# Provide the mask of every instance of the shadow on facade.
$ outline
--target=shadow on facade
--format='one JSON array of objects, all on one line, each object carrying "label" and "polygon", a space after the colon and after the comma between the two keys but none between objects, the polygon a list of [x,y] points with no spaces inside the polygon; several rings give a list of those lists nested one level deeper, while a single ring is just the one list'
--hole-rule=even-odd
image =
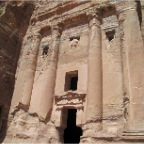
[{"label": "shadow on facade", "polygon": [[81,128],[76,126],[76,114],[77,110],[75,109],[68,109],[67,125],[67,126],[64,131],[64,137],[63,135],[64,143],[79,143],[80,141],[80,137],[82,134],[82,130]]}]

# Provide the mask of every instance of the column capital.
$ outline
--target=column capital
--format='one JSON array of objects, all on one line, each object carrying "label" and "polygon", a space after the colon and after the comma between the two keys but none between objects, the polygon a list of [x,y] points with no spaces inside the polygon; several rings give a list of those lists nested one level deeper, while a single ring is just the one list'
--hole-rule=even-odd
[{"label": "column capital", "polygon": [[57,23],[59,24],[55,24],[51,25],[51,29],[52,37],[55,38],[56,37],[60,37],[62,32],[63,26],[63,24],[61,23]]},{"label": "column capital", "polygon": [[98,18],[97,20],[97,17],[92,17],[94,18],[90,19],[89,23],[89,27],[95,26],[100,27],[101,23],[101,20],[100,22]]},{"label": "column capital", "polygon": [[120,23],[123,23],[125,21],[126,17],[128,11],[136,11],[137,7],[137,3],[134,1],[124,1],[120,2],[116,5],[117,15],[118,18]]},{"label": "column capital", "polygon": [[136,10],[137,8],[137,3],[133,0],[131,1],[124,1],[120,2],[116,5],[117,13],[118,15],[124,12],[131,10]]},{"label": "column capital", "polygon": [[41,39],[42,35],[38,32],[36,32],[32,33],[32,34],[27,36],[28,39],[33,39],[37,38]]},{"label": "column capital", "polygon": [[100,26],[101,22],[101,17],[99,12],[96,8],[92,8],[91,10],[90,8],[86,14],[88,18],[89,24],[90,27],[95,25],[96,26]]}]

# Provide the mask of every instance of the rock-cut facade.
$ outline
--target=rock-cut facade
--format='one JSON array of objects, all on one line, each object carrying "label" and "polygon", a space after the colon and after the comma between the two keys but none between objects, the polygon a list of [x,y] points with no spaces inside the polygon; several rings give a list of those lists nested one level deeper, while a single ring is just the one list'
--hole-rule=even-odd
[{"label": "rock-cut facade", "polygon": [[131,1],[115,0],[66,0],[60,1],[56,0],[50,1],[34,1],[35,6],[22,42],[15,78],[14,90],[11,102],[8,121],[9,121],[6,136],[3,142],[47,143],[60,143],[73,142],[74,137],[79,137],[74,142],[81,143],[130,143],[134,142],[139,143],[144,143],[144,51],[144,21],[143,17],[144,11],[144,2],[132,0]]}]

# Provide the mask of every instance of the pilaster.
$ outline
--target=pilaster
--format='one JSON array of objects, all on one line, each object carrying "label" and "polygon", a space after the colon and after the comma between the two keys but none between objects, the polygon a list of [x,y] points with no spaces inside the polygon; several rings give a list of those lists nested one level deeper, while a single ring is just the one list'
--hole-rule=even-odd
[{"label": "pilaster", "polygon": [[122,5],[124,6],[117,7],[118,16],[120,27],[122,28],[123,32],[123,37],[122,46],[123,52],[124,52],[122,56],[123,60],[123,70],[124,78],[125,78],[123,82],[124,84],[124,94],[125,94],[124,98],[124,102],[126,103],[124,111],[125,119],[126,123],[125,127],[125,131],[130,132],[139,132],[144,130],[144,117],[142,113],[142,112],[144,108],[144,97],[143,99],[144,91],[144,75],[143,77],[144,69],[144,61],[143,44],[142,35],[141,35],[139,19],[138,20],[137,6],[135,1],[130,1],[132,2],[124,2],[126,3]]}]

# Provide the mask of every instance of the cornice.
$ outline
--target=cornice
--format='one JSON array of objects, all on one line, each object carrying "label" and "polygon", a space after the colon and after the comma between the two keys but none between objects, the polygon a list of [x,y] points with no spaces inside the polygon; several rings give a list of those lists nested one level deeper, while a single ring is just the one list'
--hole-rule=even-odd
[{"label": "cornice", "polygon": [[133,0],[131,1],[122,1],[121,3],[117,3],[116,6],[117,13],[118,15],[123,12],[125,12],[129,10],[136,10],[137,9],[137,5],[135,1]]},{"label": "cornice", "polygon": [[62,4],[57,5],[55,8],[48,9],[46,12],[42,12],[39,14],[34,15],[31,19],[31,23],[36,23],[38,21],[42,21],[46,19],[48,19],[56,15],[62,15],[62,14],[66,12],[64,11],[69,11],[76,7],[80,6],[81,5],[90,2],[88,1],[84,1],[80,2],[76,1],[70,1],[72,2],[67,2],[67,3],[62,5]]},{"label": "cornice", "polygon": [[[32,17],[31,22],[32,25],[37,25],[35,24],[40,22],[42,23],[46,20],[48,19],[50,21],[48,22],[59,19],[60,18],[64,20],[68,18],[69,17],[68,15],[81,15],[83,13],[87,13],[87,9],[89,12],[89,9],[104,9],[110,6],[111,5],[112,5],[111,3],[107,1],[105,2],[96,2],[94,5],[91,1],[87,0],[88,1],[72,1],[71,3],[67,3],[63,5],[58,6],[58,7],[47,10],[46,12],[41,14],[42,15],[33,15],[36,17]],[[73,12],[74,9],[79,9],[77,10]],[[70,16],[70,17],[74,17],[72,16]]]}]

